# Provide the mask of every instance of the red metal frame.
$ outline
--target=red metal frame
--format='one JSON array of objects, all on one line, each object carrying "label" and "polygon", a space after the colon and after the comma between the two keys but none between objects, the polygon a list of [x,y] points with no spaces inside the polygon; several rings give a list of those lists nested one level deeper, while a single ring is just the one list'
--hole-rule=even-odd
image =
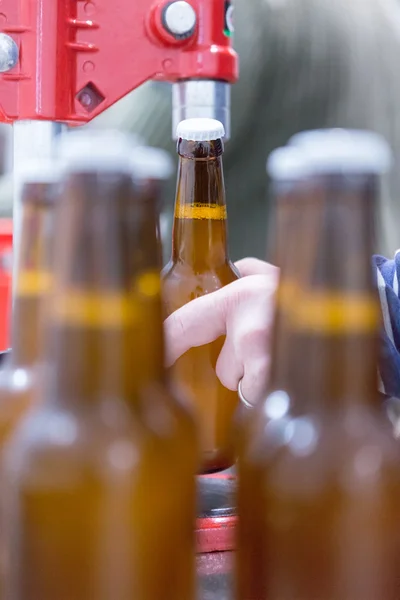
[{"label": "red metal frame", "polygon": [[12,70],[0,76],[0,120],[8,122],[25,119],[41,119],[71,123],[84,123],[98,115],[128,93],[149,79],[155,79],[172,82],[182,79],[214,79],[234,83],[238,76],[238,61],[236,53],[232,50],[230,38],[224,33],[226,4],[225,0],[188,0],[197,13],[198,21],[196,31],[190,39],[177,41],[164,30],[161,19],[163,9],[171,0],[158,0],[153,3],[149,0],[3,0],[0,4],[0,31],[9,35],[15,40],[20,50],[19,64]]},{"label": "red metal frame", "polygon": [[10,336],[10,321],[9,316],[11,305],[12,277],[12,254],[13,224],[11,219],[0,219],[0,351],[4,351],[9,348]]},{"label": "red metal frame", "polygon": [[[198,554],[205,554],[217,552],[227,552],[235,550],[236,544],[237,523],[239,519],[235,516],[221,517],[201,518],[197,519],[196,526],[196,549]],[[200,477],[205,478],[213,478],[221,480],[237,480],[235,475],[217,473]]]},{"label": "red metal frame", "polygon": [[236,544],[236,533],[238,520],[236,515],[231,517],[218,517],[198,519],[196,526],[196,548],[198,553],[223,552],[235,550]]}]

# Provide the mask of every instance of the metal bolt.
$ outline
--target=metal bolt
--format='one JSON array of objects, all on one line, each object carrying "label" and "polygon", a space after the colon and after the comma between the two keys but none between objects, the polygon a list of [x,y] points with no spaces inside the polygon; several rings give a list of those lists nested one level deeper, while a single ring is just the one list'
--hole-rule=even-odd
[{"label": "metal bolt", "polygon": [[79,99],[82,105],[87,108],[91,106],[92,102],[92,99],[89,93],[87,92],[83,92],[85,93],[82,93]]},{"label": "metal bolt", "polygon": [[10,36],[0,32],[0,72],[6,72],[10,70],[16,66],[19,60],[19,51],[18,47],[16,43]]},{"label": "metal bolt", "polygon": [[171,34],[177,39],[185,39],[191,36],[194,32],[197,21],[196,13],[193,7],[187,2],[183,0],[178,0],[167,5],[164,11],[163,18],[163,22],[166,29]]}]

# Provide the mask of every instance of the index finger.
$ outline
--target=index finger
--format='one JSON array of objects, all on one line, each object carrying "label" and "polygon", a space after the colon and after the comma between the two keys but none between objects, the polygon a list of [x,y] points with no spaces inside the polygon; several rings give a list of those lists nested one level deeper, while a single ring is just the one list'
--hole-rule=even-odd
[{"label": "index finger", "polygon": [[264,275],[275,274],[278,268],[268,263],[256,258],[248,257],[235,262],[235,265],[239,271],[240,275],[244,277],[252,275]]},{"label": "index finger", "polygon": [[176,360],[191,348],[204,345],[210,343],[226,333],[226,314],[225,305],[226,291],[229,285],[219,290],[193,300],[170,315],[164,322],[164,327],[166,342],[166,354],[165,361],[167,367],[171,366]]}]

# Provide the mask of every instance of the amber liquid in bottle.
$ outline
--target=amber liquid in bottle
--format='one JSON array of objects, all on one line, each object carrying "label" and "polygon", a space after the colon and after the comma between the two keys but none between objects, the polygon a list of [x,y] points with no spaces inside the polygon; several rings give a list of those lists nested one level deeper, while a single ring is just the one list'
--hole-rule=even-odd
[{"label": "amber liquid in bottle", "polygon": [[270,395],[249,414],[243,427],[239,452],[239,530],[237,568],[237,600],[395,600],[399,594],[398,577],[400,565],[400,483],[399,450],[376,394],[377,345],[379,326],[379,308],[372,280],[373,227],[376,193],[374,176],[335,176],[312,180],[307,193],[283,199],[277,210],[286,214],[280,224],[279,236],[288,242],[282,261],[271,369]]},{"label": "amber liquid in bottle", "polygon": [[[157,374],[162,380],[162,336],[155,334],[154,318],[161,331],[161,317],[146,304],[146,297],[159,294],[160,284],[144,271],[134,273],[132,256],[141,254],[140,218],[134,204],[131,177],[117,172],[108,171],[70,174],[62,201],[58,229],[54,291],[47,358],[50,367],[43,404],[25,419],[11,440],[6,457],[7,474],[6,519],[11,550],[9,587],[10,597],[16,600],[123,600],[194,599],[194,574],[193,521],[195,513],[194,452],[184,447],[178,462],[177,440],[184,430],[158,387]],[[139,332],[142,325],[148,325],[149,345],[142,349]],[[177,485],[178,478],[186,498],[186,509]],[[148,415],[143,415],[142,406],[148,406]]]},{"label": "amber liquid in bottle", "polygon": [[39,375],[39,363],[42,359],[44,331],[43,323],[44,315],[44,304],[51,287],[51,262],[54,218],[56,201],[59,191],[56,184],[42,183],[28,183],[24,185],[23,197],[21,243],[12,315],[12,352],[8,361],[0,372],[0,444],[5,440],[22,415],[33,403]]},{"label": "amber liquid in bottle", "polygon": [[[215,291],[237,279],[239,275],[229,258],[227,244],[227,217],[222,162],[223,145],[221,140],[206,142],[194,142],[179,140],[178,151],[180,158],[174,221],[172,258],[163,271],[163,291],[166,317],[195,298]],[[210,344],[191,349],[176,362],[172,370],[172,379],[194,404],[199,430],[202,459],[201,471],[205,473],[225,469],[232,465],[235,459],[233,447],[232,432],[233,418],[238,405],[238,394],[223,387],[216,374],[216,364],[225,340],[224,336]]]}]

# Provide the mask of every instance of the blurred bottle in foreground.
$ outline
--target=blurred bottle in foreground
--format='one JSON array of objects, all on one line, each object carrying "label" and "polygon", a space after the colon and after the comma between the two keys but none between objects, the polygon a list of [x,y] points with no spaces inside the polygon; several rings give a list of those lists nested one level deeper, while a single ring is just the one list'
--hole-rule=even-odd
[{"label": "blurred bottle in foreground", "polygon": [[44,327],[46,304],[52,281],[52,256],[55,218],[60,190],[61,166],[55,161],[32,161],[20,172],[24,182],[22,197],[23,206],[21,245],[17,254],[19,260],[15,285],[15,296],[12,308],[12,352],[8,355],[4,365],[0,372],[0,444],[2,443],[22,414],[33,404],[40,373],[40,364],[43,358]]},{"label": "blurred bottle in foreground", "polygon": [[[160,231],[160,215],[164,184],[171,173],[172,165],[165,152],[155,148],[137,147],[132,152],[132,167],[134,179],[136,203],[132,203],[131,219],[135,232],[130,253],[132,276],[132,299],[141,317],[134,322],[134,369],[138,387],[141,391],[136,408],[139,418],[156,436],[164,463],[158,474],[158,493],[153,490],[152,476],[149,472],[149,488],[143,488],[144,503],[147,495],[149,525],[146,534],[147,559],[143,560],[148,570],[148,577],[154,586],[153,598],[194,598],[194,520],[196,508],[196,489],[195,476],[199,463],[199,451],[197,441],[197,434],[192,407],[172,390],[164,366],[164,340],[160,272],[162,267],[162,251]],[[154,577],[154,563],[159,565],[157,578]]]},{"label": "blurred bottle in foreground", "polygon": [[[400,563],[400,452],[376,393],[378,338],[380,321],[377,293],[373,282],[371,261],[374,241],[374,223],[379,177],[390,165],[390,153],[382,140],[369,133],[340,131],[327,131],[313,137],[312,133],[287,152],[298,153],[297,175],[292,179],[291,167],[281,181],[277,223],[281,243],[277,253],[281,270],[272,356],[270,392],[266,400],[249,412],[242,433],[239,455],[239,538],[237,590],[237,600],[295,600],[299,598],[333,600],[395,600],[398,596],[398,574]],[[276,182],[282,162],[271,156],[270,174]]]},{"label": "blurred bottle in foreground", "polygon": [[[64,157],[68,159],[68,169],[57,226],[53,297],[49,312],[50,332],[46,356],[49,366],[43,394],[44,402],[23,421],[8,446],[6,455],[7,487],[5,491],[6,521],[10,549],[9,595],[16,600],[85,600],[92,598],[123,600],[127,598],[192,600],[194,596],[194,562],[193,533],[196,456],[193,435],[191,452],[187,444],[178,454],[177,431],[187,441],[190,418],[186,417],[185,428],[171,407],[172,403],[159,389],[163,379],[162,338],[159,333],[144,347],[137,332],[148,323],[148,336],[155,336],[155,326],[146,320],[158,318],[156,312],[145,311],[147,296],[151,299],[160,287],[159,276],[147,265],[141,272],[136,258],[142,251],[145,258],[154,236],[143,245],[143,227],[151,231],[144,214],[140,186],[132,181],[131,145],[104,134],[101,145],[84,136],[65,141]],[[177,484],[178,477],[187,498],[186,511],[180,512],[183,502]]]}]

